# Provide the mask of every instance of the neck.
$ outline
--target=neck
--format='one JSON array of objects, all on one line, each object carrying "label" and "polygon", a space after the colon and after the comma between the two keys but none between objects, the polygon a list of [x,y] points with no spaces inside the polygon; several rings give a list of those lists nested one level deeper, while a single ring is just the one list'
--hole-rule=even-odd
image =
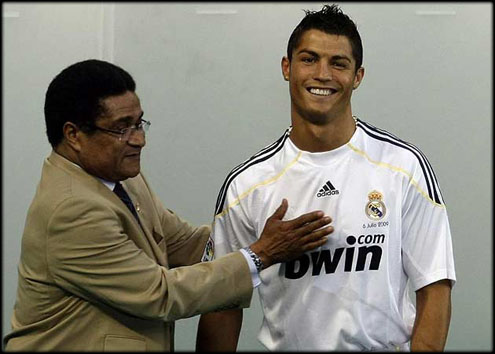
[{"label": "neck", "polygon": [[63,142],[62,141],[59,145],[54,148],[54,151],[59,155],[79,166],[81,166],[77,155],[74,151],[74,150],[69,147]]},{"label": "neck", "polygon": [[311,152],[323,152],[335,149],[347,143],[351,138],[356,128],[355,121],[351,115],[322,124],[315,124],[303,119],[293,117],[292,122],[292,130],[290,134],[291,141],[301,150]]}]

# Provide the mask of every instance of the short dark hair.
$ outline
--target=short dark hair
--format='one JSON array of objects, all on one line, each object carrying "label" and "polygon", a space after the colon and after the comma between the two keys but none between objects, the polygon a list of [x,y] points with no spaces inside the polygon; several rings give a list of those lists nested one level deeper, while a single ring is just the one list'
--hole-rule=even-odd
[{"label": "short dark hair", "polygon": [[51,82],[46,92],[44,109],[47,138],[54,149],[63,139],[63,127],[66,122],[70,121],[89,132],[97,119],[103,112],[102,100],[111,96],[120,95],[128,91],[135,92],[136,85],[130,74],[121,68],[111,63],[94,59],[89,59],[69,66],[59,73]]},{"label": "short dark hair", "polygon": [[304,10],[306,15],[293,31],[288,42],[287,53],[289,61],[292,59],[292,52],[297,47],[304,32],[312,29],[316,29],[324,32],[328,34],[339,35],[344,35],[349,39],[351,46],[353,55],[356,62],[356,71],[362,66],[363,51],[361,38],[355,24],[336,4],[333,5],[324,5],[320,11],[316,11]]}]

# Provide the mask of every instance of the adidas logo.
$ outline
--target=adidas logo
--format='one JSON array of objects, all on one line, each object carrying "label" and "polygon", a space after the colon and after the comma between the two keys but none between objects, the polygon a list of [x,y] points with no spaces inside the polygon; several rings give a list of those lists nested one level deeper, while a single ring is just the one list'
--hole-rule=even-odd
[{"label": "adidas logo", "polygon": [[339,190],[335,189],[335,188],[331,183],[330,181],[327,181],[319,191],[317,194],[317,197],[322,197],[334,195],[338,195],[339,194]]}]

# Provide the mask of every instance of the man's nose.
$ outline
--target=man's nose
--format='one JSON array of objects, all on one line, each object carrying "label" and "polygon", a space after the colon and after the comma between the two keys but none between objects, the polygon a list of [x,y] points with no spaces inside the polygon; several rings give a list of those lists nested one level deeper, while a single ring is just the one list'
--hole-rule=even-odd
[{"label": "man's nose", "polygon": [[137,146],[144,147],[146,143],[145,135],[146,135],[145,131],[143,130],[134,129],[131,133],[128,140],[128,144],[135,146]]},{"label": "man's nose", "polygon": [[316,68],[315,79],[322,81],[331,81],[333,77],[331,68],[330,64],[325,62],[326,61],[320,60]]}]

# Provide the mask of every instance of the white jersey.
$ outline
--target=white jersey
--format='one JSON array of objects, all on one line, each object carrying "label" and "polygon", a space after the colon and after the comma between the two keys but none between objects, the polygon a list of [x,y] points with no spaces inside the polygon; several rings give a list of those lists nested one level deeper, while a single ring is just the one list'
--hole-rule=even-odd
[{"label": "white jersey", "polygon": [[357,119],[355,132],[348,143],[332,151],[317,153],[302,152],[290,141],[290,127],[281,138],[232,170],[226,179],[218,197],[212,234],[214,256],[218,257],[253,243],[262,233],[265,223],[285,197],[290,205],[283,220],[292,219],[310,211],[322,210],[333,219],[334,231],[325,245],[304,255],[297,260],[272,266],[260,273],[261,284],[258,288],[264,314],[263,323],[258,338],[270,350],[409,350],[409,343],[416,312],[408,294],[408,279],[414,291],[440,279],[450,279],[455,283],[455,275],[451,237],[446,210],[434,173],[425,156],[415,147],[386,132]]}]

